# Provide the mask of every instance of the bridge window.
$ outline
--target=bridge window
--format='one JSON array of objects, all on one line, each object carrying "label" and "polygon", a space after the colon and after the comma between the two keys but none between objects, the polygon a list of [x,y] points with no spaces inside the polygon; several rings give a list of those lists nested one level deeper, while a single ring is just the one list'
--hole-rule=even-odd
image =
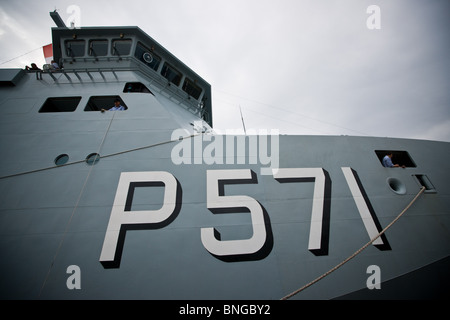
[{"label": "bridge window", "polygon": [[130,39],[126,39],[122,40],[115,40],[113,41],[112,52],[113,55],[121,56],[125,56],[130,54],[131,47],[132,43],[132,40]]},{"label": "bridge window", "polygon": [[145,64],[151,68],[156,71],[158,69],[161,59],[159,56],[154,53],[152,49],[149,49],[142,44],[142,43],[138,42],[135,53],[135,57]]},{"label": "bridge window", "polygon": [[387,155],[392,153],[393,154],[392,158],[392,162],[395,164],[399,164],[400,166],[404,165],[406,167],[416,167],[416,165],[410,156],[408,152],[404,151],[392,150],[375,150],[375,152],[382,166],[383,164],[383,158]]},{"label": "bridge window", "polygon": [[65,42],[66,54],[69,57],[80,57],[85,55],[85,40],[69,40]]},{"label": "bridge window", "polygon": [[39,111],[39,113],[45,113],[66,112],[74,112],[77,107],[81,99],[81,97],[52,97],[47,99]]},{"label": "bridge window", "polygon": [[165,78],[169,80],[169,82],[173,83],[178,86],[180,83],[182,75],[180,72],[168,64],[166,63],[164,63],[161,73]]},{"label": "bridge window", "polygon": [[91,96],[84,110],[85,111],[101,111],[102,109],[107,110],[108,110],[114,106],[114,103],[115,99],[119,99],[121,101],[121,105],[127,110],[128,109],[126,105],[123,101],[120,96]]},{"label": "bridge window", "polygon": [[194,98],[198,100],[202,92],[202,89],[198,86],[197,86],[195,82],[190,80],[191,79],[186,78],[183,85],[182,89],[187,93]]},{"label": "bridge window", "polygon": [[91,40],[89,43],[89,55],[97,57],[98,56],[106,56],[108,53],[108,40]]}]

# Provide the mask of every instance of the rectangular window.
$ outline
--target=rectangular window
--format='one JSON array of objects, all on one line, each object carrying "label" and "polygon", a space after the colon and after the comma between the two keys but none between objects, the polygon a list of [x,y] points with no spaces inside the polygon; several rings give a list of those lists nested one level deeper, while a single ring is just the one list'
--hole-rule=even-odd
[{"label": "rectangular window", "polygon": [[202,92],[202,89],[198,86],[194,83],[196,82],[189,80],[191,79],[186,78],[183,85],[182,89],[191,96],[195,99],[198,100]]},{"label": "rectangular window", "polygon": [[160,57],[153,52],[153,50],[149,49],[142,44],[142,43],[138,42],[135,52],[135,57],[145,64],[149,67],[156,71],[158,69],[161,59]]},{"label": "rectangular window", "polygon": [[81,99],[81,97],[52,97],[47,99],[39,111],[39,113],[45,113],[66,112],[71,112],[75,111]]},{"label": "rectangular window", "polygon": [[85,111],[95,111],[108,110],[115,106],[115,101],[116,99],[120,100],[120,105],[124,107],[125,111],[126,110],[128,109],[124,102],[123,101],[120,96],[91,96],[84,110]]},{"label": "rectangular window", "polygon": [[114,55],[121,56],[125,56],[130,54],[130,52],[132,44],[132,40],[130,39],[126,39],[122,40],[113,40],[112,47],[112,54]]},{"label": "rectangular window", "polygon": [[411,167],[416,167],[416,165],[410,156],[408,152],[404,151],[392,150],[375,150],[375,152],[382,166],[383,164],[383,158],[387,155],[392,154],[392,158],[391,159],[393,164],[399,164],[400,166]]},{"label": "rectangular window", "polygon": [[106,56],[108,53],[108,40],[91,40],[89,43],[89,55],[92,56],[96,57],[101,56]]},{"label": "rectangular window", "polygon": [[129,82],[125,84],[123,91],[125,93],[149,93],[153,95],[153,93],[143,84],[139,82]]},{"label": "rectangular window", "polygon": [[172,83],[173,83],[178,86],[180,83],[182,75],[180,72],[168,64],[166,63],[165,62],[161,71],[161,75],[162,75]]},{"label": "rectangular window", "polygon": [[80,57],[85,55],[85,40],[69,40],[65,42],[66,54],[69,57]]},{"label": "rectangular window", "polygon": [[427,175],[419,174],[415,174],[417,175],[413,175],[418,183],[420,187],[425,187],[425,192],[428,193],[436,193],[436,190],[434,186],[430,180]]}]

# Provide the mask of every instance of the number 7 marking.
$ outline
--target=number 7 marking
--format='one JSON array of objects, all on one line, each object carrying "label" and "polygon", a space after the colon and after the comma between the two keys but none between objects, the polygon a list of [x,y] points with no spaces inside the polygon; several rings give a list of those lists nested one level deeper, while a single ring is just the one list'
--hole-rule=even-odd
[{"label": "number 7 marking", "polygon": [[322,168],[281,168],[273,171],[273,175],[276,180],[281,183],[292,182],[315,182],[313,198],[311,222],[308,249],[309,250],[316,255],[328,255],[329,231],[330,201],[331,199],[331,180],[327,172]]}]

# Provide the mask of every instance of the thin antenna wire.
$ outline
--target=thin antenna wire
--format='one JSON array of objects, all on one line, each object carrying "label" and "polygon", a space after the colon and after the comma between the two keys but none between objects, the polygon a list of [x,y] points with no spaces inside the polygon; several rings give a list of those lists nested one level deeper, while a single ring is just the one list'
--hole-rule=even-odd
[{"label": "thin antenna wire", "polygon": [[244,133],[246,136],[246,130],[243,117],[242,112],[240,104],[239,106],[241,117],[242,123],[243,125]]},{"label": "thin antenna wire", "polygon": [[39,47],[28,52],[18,56],[6,61],[0,63],[0,65],[2,65],[6,63],[10,62],[14,60],[29,54],[33,52],[39,50],[37,49],[42,49],[42,45],[41,47]]}]

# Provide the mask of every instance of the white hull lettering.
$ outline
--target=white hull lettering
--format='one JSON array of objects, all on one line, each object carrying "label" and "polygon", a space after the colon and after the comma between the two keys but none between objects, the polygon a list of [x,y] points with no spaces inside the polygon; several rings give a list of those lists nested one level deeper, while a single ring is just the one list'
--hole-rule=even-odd
[{"label": "white hull lettering", "polygon": [[281,183],[290,182],[315,182],[313,198],[310,230],[308,250],[309,250],[317,255],[322,255],[327,253],[327,248],[328,230],[323,230],[324,222],[324,218],[329,219],[329,206],[330,194],[331,192],[328,173],[322,168],[285,168],[283,169],[278,169],[273,175],[275,179]]},{"label": "white hull lettering", "polygon": [[226,196],[222,194],[223,186],[221,187],[221,182],[233,180],[233,183],[254,183],[254,173],[250,170],[242,169],[244,170],[207,170],[207,208],[213,212],[225,211],[230,209],[243,208],[251,214],[253,234],[251,238],[242,240],[236,240],[220,241],[220,233],[214,228],[201,228],[201,240],[205,248],[212,254],[219,257],[228,256],[239,256],[255,254],[261,250],[266,242],[266,229],[263,210],[262,206],[254,199],[248,196]]},{"label": "white hull lettering", "polygon": [[[103,245],[100,261],[105,268],[119,267],[121,250],[127,229],[152,229],[164,227],[174,219],[178,212],[181,204],[179,197],[181,192],[178,186],[178,182],[172,174],[167,172],[156,171],[154,172],[122,172],[120,178]],[[163,205],[159,210],[147,210],[131,211],[132,200],[135,188],[140,186],[165,186]]]},{"label": "white hull lettering", "polygon": [[[345,177],[362,220],[366,230],[369,236],[370,240],[376,237],[382,229],[377,227],[376,222],[376,217],[369,200],[367,196],[365,196],[365,192],[359,180],[357,173],[352,168],[346,167],[341,167],[342,170]],[[382,237],[380,237],[373,242],[373,246],[384,246],[385,244]]]},{"label": "white hull lettering", "polygon": [[[178,181],[171,173],[160,171],[152,172],[122,172],[119,181],[100,257],[100,261],[105,268],[116,268],[120,266],[121,254],[126,231],[136,229],[152,229],[163,228],[172,222],[177,216],[181,207],[181,201],[182,189]],[[231,170],[206,170],[206,206],[213,214],[220,213],[232,213],[249,212],[251,217],[252,236],[246,239],[230,240],[221,240],[221,236],[217,229],[212,227],[200,228],[200,238],[205,249],[213,256],[224,261],[238,261],[263,259],[269,254],[273,246],[273,239],[269,215],[261,204],[254,198],[244,195],[224,195],[224,184],[258,184],[257,175],[249,169]],[[295,183],[314,182],[314,188],[308,249],[316,255],[328,255],[330,209],[331,195],[331,180],[327,171],[322,168],[280,168],[273,171],[273,177],[280,183]],[[375,237],[381,229],[373,209],[356,172],[347,166],[341,168],[366,230],[371,239]],[[164,186],[164,200],[161,208],[157,210],[132,210],[134,189],[141,186]],[[377,248],[386,250],[390,248],[385,235],[373,243]]]}]

